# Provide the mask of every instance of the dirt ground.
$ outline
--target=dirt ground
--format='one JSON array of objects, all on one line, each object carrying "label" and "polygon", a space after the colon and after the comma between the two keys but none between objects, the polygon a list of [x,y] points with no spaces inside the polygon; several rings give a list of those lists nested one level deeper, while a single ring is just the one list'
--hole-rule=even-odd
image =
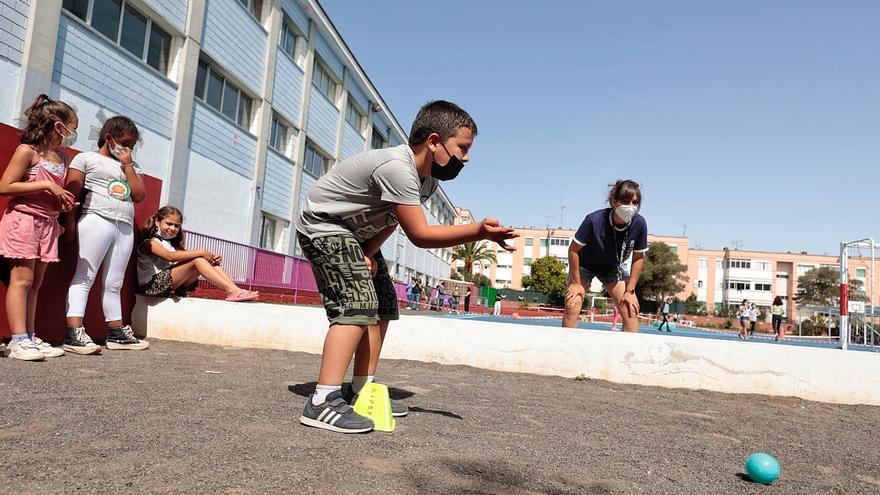
[{"label": "dirt ground", "polygon": [[[795,399],[621,385],[600,381],[505,373],[408,361],[382,361],[379,379],[412,409],[408,417],[398,419],[395,432],[343,435],[301,426],[297,420],[317,374],[319,356],[291,352],[225,348],[156,340],[148,351],[107,351],[98,356],[69,355],[37,364],[0,358],[0,385],[5,394],[0,414],[0,493],[153,493],[260,494],[264,493],[595,494],[774,494],[880,494],[880,407],[823,404]],[[744,459],[757,450],[774,454],[783,466],[782,476],[772,487],[754,484],[743,476]]]}]

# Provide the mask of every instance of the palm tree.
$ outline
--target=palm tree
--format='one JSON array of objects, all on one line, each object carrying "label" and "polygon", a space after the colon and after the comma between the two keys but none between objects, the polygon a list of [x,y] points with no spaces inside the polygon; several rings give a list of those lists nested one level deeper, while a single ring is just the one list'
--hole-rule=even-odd
[{"label": "palm tree", "polygon": [[453,262],[460,261],[464,261],[464,270],[468,275],[472,275],[473,267],[474,263],[480,263],[482,267],[484,262],[494,263],[496,260],[496,255],[488,242],[481,241],[479,242],[470,242],[457,246],[453,249],[452,258]]}]

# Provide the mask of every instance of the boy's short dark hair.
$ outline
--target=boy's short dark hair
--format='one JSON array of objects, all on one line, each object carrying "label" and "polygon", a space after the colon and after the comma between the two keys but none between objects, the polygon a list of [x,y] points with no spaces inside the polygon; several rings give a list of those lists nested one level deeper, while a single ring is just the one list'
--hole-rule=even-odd
[{"label": "boy's short dark hair", "polygon": [[468,113],[452,102],[441,100],[435,100],[427,103],[421,107],[413,123],[408,141],[410,145],[416,145],[425,142],[430,134],[435,133],[439,134],[442,142],[456,135],[460,128],[470,128],[474,136],[477,134],[477,125]]}]

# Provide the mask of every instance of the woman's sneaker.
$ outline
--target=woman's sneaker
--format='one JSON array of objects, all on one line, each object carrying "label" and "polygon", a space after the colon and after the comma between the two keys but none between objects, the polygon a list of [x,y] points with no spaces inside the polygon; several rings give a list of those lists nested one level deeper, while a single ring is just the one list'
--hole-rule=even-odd
[{"label": "woman's sneaker", "polygon": [[86,332],[84,327],[82,325],[68,328],[62,347],[64,351],[85,355],[96,354],[101,352],[101,347],[94,343]]},{"label": "woman's sneaker", "polygon": [[[355,394],[350,383],[347,383],[342,386],[341,392],[344,399],[349,405],[354,406],[358,398],[359,394]],[[408,415],[408,406],[400,402],[390,398],[392,415],[394,417],[402,417]]]},{"label": "woman's sneaker", "polygon": [[31,340],[46,358],[50,358],[63,356],[65,353],[63,349],[55,347],[36,336],[34,336]]},{"label": "woman's sneaker", "polygon": [[107,348],[113,350],[146,350],[149,346],[149,342],[139,339],[134,336],[133,331],[129,325],[125,325],[117,328],[109,328],[108,335],[106,341]]},{"label": "woman's sneaker", "polygon": [[320,428],[342,433],[362,433],[371,431],[374,426],[373,421],[356,413],[344,400],[340,391],[334,391],[327,396],[325,402],[317,406],[312,403],[312,396],[308,397],[300,421],[304,425]]},{"label": "woman's sneaker", "polygon": [[32,340],[28,339],[10,343],[9,347],[10,351],[10,357],[21,360],[30,361],[41,361],[45,359],[44,355]]}]

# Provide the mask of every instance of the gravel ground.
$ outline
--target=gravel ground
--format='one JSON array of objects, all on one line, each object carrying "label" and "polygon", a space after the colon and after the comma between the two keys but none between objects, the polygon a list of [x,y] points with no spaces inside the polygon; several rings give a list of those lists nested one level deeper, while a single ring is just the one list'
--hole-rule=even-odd
[{"label": "gravel ground", "polygon": [[[98,356],[71,355],[35,364],[0,358],[0,382],[6,395],[0,414],[0,493],[261,493],[600,494],[753,494],[880,493],[880,443],[877,436],[880,407],[823,404],[795,399],[666,389],[500,372],[406,361],[383,361],[380,376],[411,409],[410,416],[398,419],[395,432],[345,436],[302,426],[297,419],[317,373],[320,357],[301,353],[227,348],[154,340],[149,351],[106,351]],[[747,481],[742,473],[745,457],[755,451],[771,452],[782,462],[783,474],[776,484],[768,487]]]}]

